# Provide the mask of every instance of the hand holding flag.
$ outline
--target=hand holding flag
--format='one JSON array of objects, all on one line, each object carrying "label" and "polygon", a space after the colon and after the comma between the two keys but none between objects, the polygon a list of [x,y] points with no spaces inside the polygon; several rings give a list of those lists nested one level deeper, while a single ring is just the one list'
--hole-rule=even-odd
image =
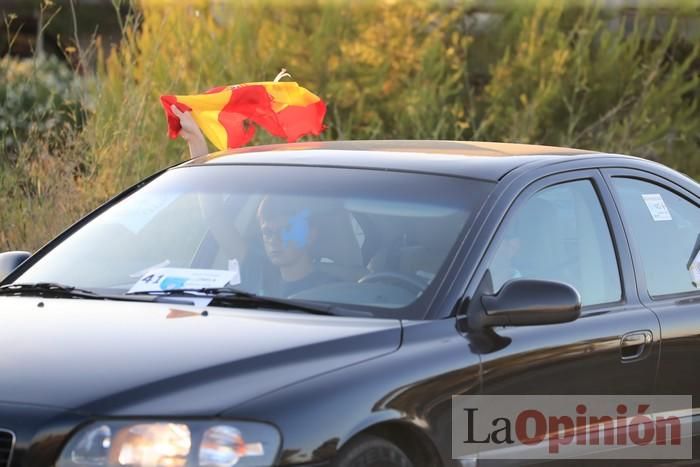
[{"label": "hand holding flag", "polygon": [[[255,135],[255,123],[272,134],[292,142],[307,134],[318,135],[324,129],[323,120],[326,110],[325,103],[317,96],[294,82],[273,82],[248,83],[232,86],[215,88],[202,94],[181,96],[165,95],[160,98],[167,116],[169,135],[174,140],[181,132],[193,150],[193,142],[198,138],[198,127],[219,150],[246,145]],[[201,148],[197,148],[197,154],[201,154]],[[276,79],[283,75],[284,71]]]},{"label": "hand holding flag", "polygon": [[183,137],[188,143],[191,158],[194,158],[205,155],[209,152],[205,138],[190,112],[181,112],[175,105],[171,105],[171,111],[179,120],[181,128],[179,135]]}]

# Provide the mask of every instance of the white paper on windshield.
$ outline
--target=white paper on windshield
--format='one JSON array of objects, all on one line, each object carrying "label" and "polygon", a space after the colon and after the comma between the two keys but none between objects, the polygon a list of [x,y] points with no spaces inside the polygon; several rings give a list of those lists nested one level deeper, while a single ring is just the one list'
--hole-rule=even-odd
[{"label": "white paper on windshield", "polygon": [[240,283],[240,274],[236,271],[201,269],[171,268],[154,269],[144,274],[130,289],[129,293],[141,292],[160,291],[185,288],[187,289],[210,288],[219,288],[228,285],[236,286]]},{"label": "white paper on windshield", "polygon": [[689,272],[691,276],[691,279],[696,288],[700,285],[700,252],[699,250],[695,257],[691,263],[689,268]]},{"label": "white paper on windshield", "polygon": [[660,194],[642,194],[642,197],[654,221],[667,221],[672,220],[671,214],[663,200]]},{"label": "white paper on windshield", "polygon": [[240,269],[238,259],[232,259],[228,261],[228,270],[234,274],[233,279],[230,281],[231,285],[236,285],[241,283]]}]

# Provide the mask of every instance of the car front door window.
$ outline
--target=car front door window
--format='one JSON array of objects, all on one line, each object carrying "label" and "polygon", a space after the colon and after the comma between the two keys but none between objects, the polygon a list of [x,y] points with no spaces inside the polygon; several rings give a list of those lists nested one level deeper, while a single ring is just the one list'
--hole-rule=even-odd
[{"label": "car front door window", "polygon": [[580,180],[548,187],[536,193],[518,208],[505,227],[489,269],[494,291],[498,291],[506,281],[517,278],[550,280],[568,283],[578,290],[584,306],[615,302],[621,300],[621,288],[618,267],[609,228],[597,195],[590,181]]}]

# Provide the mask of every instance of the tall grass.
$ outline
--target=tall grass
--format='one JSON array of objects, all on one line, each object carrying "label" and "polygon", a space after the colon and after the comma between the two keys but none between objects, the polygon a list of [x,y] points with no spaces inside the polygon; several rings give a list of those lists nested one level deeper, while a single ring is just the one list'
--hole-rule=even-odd
[{"label": "tall grass", "polygon": [[[382,138],[488,140],[561,145],[636,154],[666,162],[696,177],[700,175],[698,94],[700,45],[683,39],[673,19],[661,30],[651,14],[623,24],[594,7],[563,8],[565,2],[543,1],[506,9],[502,15],[477,23],[470,4],[416,1],[341,2],[312,0],[288,4],[272,1],[211,3],[150,3],[141,7],[142,18],[127,23],[121,46],[97,57],[97,81],[90,95],[90,112],[81,132],[67,130],[63,149],[50,148],[40,138],[23,144],[19,163],[0,172],[0,249],[34,249],[81,215],[142,177],[186,157],[184,143],[167,139],[165,121],[158,99],[161,94],[198,92],[217,85],[271,79],[285,67],[295,80],[322,96],[328,104],[327,130],[322,139],[363,139]],[[260,131],[254,143],[274,141]]]}]

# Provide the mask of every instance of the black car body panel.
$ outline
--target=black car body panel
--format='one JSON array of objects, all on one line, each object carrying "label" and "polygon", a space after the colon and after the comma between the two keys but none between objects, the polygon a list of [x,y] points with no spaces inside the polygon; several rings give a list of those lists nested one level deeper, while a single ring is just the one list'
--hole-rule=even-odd
[{"label": "black car body panel", "polygon": [[[113,302],[103,303],[85,300],[34,299],[0,297],[0,307],[3,311],[3,325],[0,329],[0,340],[22,358],[5,362],[0,390],[0,401],[34,405],[47,405],[89,413],[119,416],[150,416],[164,414],[183,416],[213,416],[238,403],[293,382],[395,351],[400,344],[401,328],[398,320],[386,320],[316,316],[293,313],[210,308],[206,317],[191,306]],[[25,365],[27,359],[45,362],[43,366]],[[310,360],[307,355],[318,355]]]},{"label": "black car body panel", "polygon": [[43,466],[53,465],[68,434],[78,426],[89,419],[86,415],[57,408],[38,405],[0,402],[0,416],[3,426],[11,426],[15,437],[14,451],[12,453],[12,465]]},{"label": "black car body panel", "polygon": [[[13,351],[0,358],[0,428],[12,429],[18,437],[12,467],[52,465],[68,434],[88,420],[103,417],[208,417],[273,423],[284,436],[278,465],[327,465],[351,438],[365,432],[389,438],[410,454],[417,466],[463,465],[451,459],[451,396],[476,394],[694,394],[697,406],[700,381],[695,370],[700,344],[698,294],[654,300],[646,293],[635,249],[608,181],[611,174],[634,170],[697,201],[700,193],[697,183],[658,164],[626,156],[534,146],[427,142],[343,142],[339,143],[308,143],[252,148],[209,156],[180,165],[175,171],[205,164],[250,165],[302,165],[432,173],[498,182],[473,219],[473,226],[461,241],[422,320],[409,320],[305,315],[291,312],[209,308],[208,316],[200,315],[201,308],[159,303],[131,303],[0,297],[0,342]],[[543,326],[505,327],[486,335],[468,327],[465,313],[477,296],[496,241],[509,218],[532,192],[572,180],[588,180],[603,207],[620,273],[621,300],[583,308],[580,318],[572,322]],[[647,331],[652,338],[639,356],[622,362],[620,344],[624,334]],[[53,245],[49,244],[4,281],[9,283]],[[172,308],[190,312],[174,317]],[[66,235],[81,227],[80,221]]]},{"label": "black car body panel", "polygon": [[401,348],[398,352],[298,383],[247,402],[228,411],[225,416],[253,417],[274,422],[286,434],[282,465],[319,461],[330,457],[353,436],[367,429],[389,426],[403,435],[407,443],[411,443],[422,458],[436,465],[450,465],[451,395],[474,394],[479,391],[479,357],[470,352],[470,341],[457,334],[455,319],[429,321],[404,322],[404,336]]}]

